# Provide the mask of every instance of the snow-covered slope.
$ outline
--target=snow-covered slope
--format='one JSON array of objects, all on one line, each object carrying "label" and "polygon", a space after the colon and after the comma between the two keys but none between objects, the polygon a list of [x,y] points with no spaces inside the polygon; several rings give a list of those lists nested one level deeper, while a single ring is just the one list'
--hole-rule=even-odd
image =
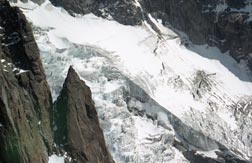
[{"label": "snow-covered slope", "polygon": [[59,157],[55,155],[53,155],[49,157],[49,162],[47,163],[64,163],[64,157]]},{"label": "snow-covered slope", "polygon": [[215,158],[215,151],[219,150],[219,142],[243,158],[249,159],[252,155],[251,141],[252,137],[252,123],[250,119],[251,113],[245,110],[250,106],[252,91],[251,74],[243,64],[239,64],[226,54],[222,54],[217,48],[205,46],[197,46],[190,43],[185,34],[179,32],[179,36],[169,28],[163,26],[149,15],[151,20],[158,27],[162,34],[161,39],[147,22],[140,26],[127,26],[97,17],[91,14],[83,16],[71,17],[63,8],[57,8],[46,2],[40,6],[30,3],[24,4],[20,3],[12,4],[21,7],[28,19],[33,24],[35,36],[41,52],[43,62],[49,83],[56,98],[64,81],[69,65],[73,65],[83,79],[91,88],[96,106],[98,110],[107,143],[116,163],[125,162],[145,163],[158,162],[188,162],[179,150],[174,146],[173,142],[186,141],[191,149],[199,150],[198,154]]}]

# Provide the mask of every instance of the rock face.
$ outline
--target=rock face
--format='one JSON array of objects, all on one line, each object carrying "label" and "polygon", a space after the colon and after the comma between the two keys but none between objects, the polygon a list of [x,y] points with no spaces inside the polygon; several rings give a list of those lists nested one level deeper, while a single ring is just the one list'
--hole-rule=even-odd
[{"label": "rock face", "polygon": [[12,8],[6,0],[0,0],[0,38],[1,42],[0,51],[0,84],[0,125],[0,161],[7,163],[29,163],[33,162],[40,163],[46,163],[48,160],[48,153],[50,153],[52,149],[52,135],[50,127],[50,122],[49,113],[52,101],[48,85],[44,73],[37,46],[34,39],[31,28],[21,11],[17,8]]},{"label": "rock face", "polygon": [[252,30],[250,17],[249,14],[249,10],[239,10],[249,5],[250,2],[245,0],[240,1],[236,0],[220,1],[216,0],[212,1],[197,1],[191,0],[183,1],[169,0],[165,1],[161,0],[143,0],[142,3],[146,10],[156,17],[161,19],[165,25],[169,23],[174,26],[174,27],[187,33],[192,42],[199,44],[203,44],[207,43],[212,46],[217,46],[224,52],[229,50],[231,55],[235,59],[238,61],[243,60],[247,61],[252,71],[252,58],[250,53],[252,52],[251,43],[252,45],[252,39],[251,30]]},{"label": "rock face", "polygon": [[122,24],[129,25],[140,25],[142,22],[142,15],[140,7],[139,7],[135,5],[135,1],[129,0],[62,0],[64,1],[58,0],[50,0],[54,5],[64,7],[67,11],[71,13],[84,14],[93,13],[99,16],[105,17],[109,15],[111,16],[117,21]]},{"label": "rock face", "polygon": [[[44,0],[31,0],[31,1],[40,5],[44,2],[46,1]],[[29,1],[30,0],[20,0],[20,1],[25,3]],[[15,3],[19,0],[8,0],[11,2],[15,2]]]},{"label": "rock face", "polygon": [[143,14],[139,6],[136,5],[135,1],[127,0],[117,1],[119,0],[110,0],[106,1],[103,1],[106,3],[103,3],[102,8],[103,6],[102,10],[106,13],[109,14],[118,22],[122,24],[129,25],[138,25],[142,24],[143,16]]},{"label": "rock face", "polygon": [[63,7],[71,13],[86,14],[91,12],[98,8],[98,7],[100,0],[52,0],[51,2],[56,6],[61,6]]},{"label": "rock face", "polygon": [[99,125],[98,117],[91,96],[91,92],[89,87],[79,78],[77,74],[71,66],[61,92],[55,104],[54,113],[56,129],[54,136],[55,142],[61,147],[68,152],[72,159],[74,157],[76,163],[83,163],[87,162],[94,163],[112,163],[114,162],[107,149],[105,143],[103,133]]}]

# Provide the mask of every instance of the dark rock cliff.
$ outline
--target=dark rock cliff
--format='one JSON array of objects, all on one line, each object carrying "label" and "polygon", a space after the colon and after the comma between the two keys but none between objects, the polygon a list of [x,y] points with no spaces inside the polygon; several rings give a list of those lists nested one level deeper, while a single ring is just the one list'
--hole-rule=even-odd
[{"label": "dark rock cliff", "polygon": [[79,78],[77,74],[71,66],[70,68],[62,90],[55,104],[55,113],[54,111],[56,130],[54,136],[55,142],[68,152],[72,159],[73,157],[76,163],[83,163],[87,162],[94,163],[112,163],[114,162],[107,149],[105,143],[103,133],[99,125],[97,113],[95,109],[93,101],[92,101],[90,88]]},{"label": "dark rock cliff", "polygon": [[[44,0],[31,0],[31,1],[40,5],[41,4],[46,1]],[[20,0],[18,1],[20,1],[25,3],[29,1],[30,0]],[[17,2],[18,0],[9,0],[11,2]]]},{"label": "dark rock cliff", "polygon": [[71,13],[84,14],[90,13],[91,12],[97,9],[99,5],[100,1],[101,0],[53,0],[50,2],[56,6],[61,6],[65,8],[65,9]]},{"label": "dark rock cliff", "polygon": [[60,6],[66,9],[69,13],[74,14],[72,13],[81,14],[87,14],[92,12],[93,13],[99,16],[104,17],[111,15],[114,19],[120,23],[127,25],[140,25],[142,22],[142,16],[141,9],[135,5],[134,1],[130,0],[51,0],[52,4],[56,6]]},{"label": "dark rock cliff", "polygon": [[40,58],[38,49],[33,36],[32,30],[21,11],[17,8],[12,8],[6,0],[0,0],[0,38],[1,42],[0,51],[0,120],[1,125],[0,130],[0,160],[5,163],[29,163],[33,162],[40,163],[46,163],[48,160],[48,153],[50,153],[52,149],[52,136],[50,126],[49,110],[52,102],[49,88],[45,77],[44,72]]},{"label": "dark rock cliff", "polygon": [[[77,160],[82,163],[87,162],[95,162],[112,163],[113,160],[106,147],[102,131],[99,126],[97,115],[91,97],[91,91],[79,78],[71,67],[60,97],[57,103],[57,114],[54,118],[52,112],[53,105],[51,95],[40,58],[39,51],[33,35],[32,28],[21,11],[16,7],[11,7],[7,0],[0,0],[0,163],[47,163],[49,155],[59,150],[53,146],[53,134],[56,142],[59,146],[63,145],[74,161]],[[53,118],[59,128],[54,134],[51,128]]]},{"label": "dark rock cliff", "polygon": [[[248,63],[252,71],[252,59],[251,55],[252,49],[251,47],[252,43],[252,38],[251,31],[252,29],[251,22],[249,19],[249,11],[239,10],[247,5],[249,5],[249,1],[244,0],[240,1],[234,0],[223,1],[217,0],[197,1],[193,0],[180,1],[172,0],[143,0],[142,4],[146,9],[149,12],[157,18],[161,18],[164,24],[170,24],[177,29],[185,32],[190,37],[191,41],[197,44],[205,44],[207,43],[212,46],[216,46],[220,48],[223,52],[230,51],[230,55],[239,62],[242,59],[248,62]],[[225,9],[221,10],[216,7],[222,5]]]}]

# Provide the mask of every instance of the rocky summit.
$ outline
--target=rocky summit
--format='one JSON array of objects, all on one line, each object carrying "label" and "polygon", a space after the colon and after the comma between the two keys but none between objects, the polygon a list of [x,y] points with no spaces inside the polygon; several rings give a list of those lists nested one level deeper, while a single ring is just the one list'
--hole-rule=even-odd
[{"label": "rocky summit", "polygon": [[252,162],[252,35],[252,0],[246,0],[8,0],[0,0],[0,163],[248,163]]},{"label": "rocky summit", "polygon": [[63,147],[75,161],[77,163],[92,162],[103,163],[114,163],[112,158],[106,147],[102,130],[100,129],[97,113],[93,101],[91,97],[91,91],[89,87],[80,79],[78,75],[72,67],[70,67],[67,76],[60,94],[55,104],[54,109],[55,124],[57,129],[54,133],[54,138],[56,143]]}]

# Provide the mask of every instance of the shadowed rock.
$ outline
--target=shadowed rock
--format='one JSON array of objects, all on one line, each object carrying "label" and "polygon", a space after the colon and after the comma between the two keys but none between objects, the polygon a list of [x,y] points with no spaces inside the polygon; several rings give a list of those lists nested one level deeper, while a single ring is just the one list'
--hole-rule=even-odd
[{"label": "shadowed rock", "polygon": [[[147,11],[151,13],[155,17],[161,19],[164,25],[168,25],[170,24],[177,29],[182,31],[186,33],[189,37],[192,42],[196,44],[208,44],[211,46],[216,46],[220,48],[223,52],[229,51],[232,57],[239,62],[239,61],[243,60],[247,61],[251,71],[252,69],[252,59],[251,55],[252,49],[251,47],[252,43],[252,34],[251,36],[252,24],[249,14],[249,11],[237,10],[246,7],[249,3],[249,1],[243,0],[229,0],[225,1],[213,0],[200,1],[190,0],[179,1],[175,0],[142,0],[142,4]],[[219,5],[223,5],[226,4],[228,8],[218,11],[217,6]]]},{"label": "shadowed rock", "polygon": [[[31,1],[40,5],[44,2],[46,1],[44,0],[31,0]],[[22,2],[26,3],[30,0],[19,0]],[[15,2],[15,3],[19,1],[17,0],[8,0],[11,2]]]},{"label": "shadowed rock", "polygon": [[48,153],[50,153],[52,149],[52,135],[50,125],[49,111],[52,103],[50,91],[46,80],[37,45],[34,39],[30,25],[26,20],[24,15],[18,8],[10,7],[9,3],[5,0],[0,0],[0,61],[0,121],[1,125],[0,130],[0,161],[7,163],[29,163],[33,162],[40,163],[48,163]]},{"label": "shadowed rock", "polygon": [[107,149],[104,138],[103,133],[99,125],[98,117],[92,100],[90,88],[82,81],[72,67],[70,67],[62,90],[55,104],[54,111],[54,115],[55,125],[56,129],[54,137],[55,142],[61,147],[68,152],[69,155],[77,161],[74,162],[81,163],[89,162],[92,163],[112,163],[114,162]]},{"label": "shadowed rock", "polygon": [[88,14],[92,12],[93,13],[99,16],[105,17],[109,15],[110,15],[117,21],[122,24],[129,25],[138,25],[142,24],[142,16],[141,9],[137,6],[135,4],[136,2],[132,0],[49,0],[56,6],[60,6],[66,9],[70,14],[75,14],[73,13],[80,14]]},{"label": "shadowed rock", "polygon": [[52,4],[54,4],[56,6],[61,6],[65,8],[65,9],[71,13],[83,14],[87,14],[93,11],[98,8],[100,0],[51,0]]}]

